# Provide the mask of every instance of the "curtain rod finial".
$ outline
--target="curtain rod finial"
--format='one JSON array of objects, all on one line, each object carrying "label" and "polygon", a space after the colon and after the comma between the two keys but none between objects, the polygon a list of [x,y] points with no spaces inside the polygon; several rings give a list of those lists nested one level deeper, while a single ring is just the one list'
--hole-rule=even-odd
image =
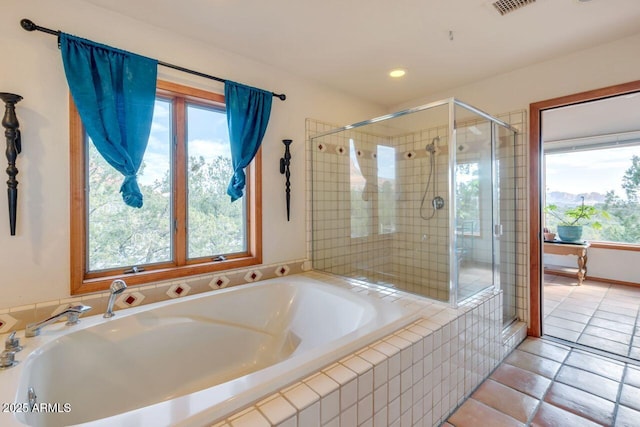
[{"label": "curtain rod finial", "polygon": [[28,31],[35,31],[37,28],[36,24],[32,21],[28,19],[22,19],[20,22],[21,27],[25,30]]}]

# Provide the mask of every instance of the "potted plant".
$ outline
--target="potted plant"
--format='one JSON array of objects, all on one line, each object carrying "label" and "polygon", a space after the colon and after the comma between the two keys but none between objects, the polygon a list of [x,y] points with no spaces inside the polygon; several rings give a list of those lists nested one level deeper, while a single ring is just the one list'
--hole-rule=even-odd
[{"label": "potted plant", "polygon": [[607,212],[585,204],[584,200],[584,196],[580,196],[582,200],[580,205],[575,207],[569,208],[561,212],[556,204],[550,204],[545,207],[544,211],[560,221],[557,227],[557,232],[558,236],[562,241],[569,242],[575,242],[581,240],[582,234],[583,226],[590,226],[596,229],[602,229],[602,224],[596,220],[601,217],[606,219],[610,218]]}]

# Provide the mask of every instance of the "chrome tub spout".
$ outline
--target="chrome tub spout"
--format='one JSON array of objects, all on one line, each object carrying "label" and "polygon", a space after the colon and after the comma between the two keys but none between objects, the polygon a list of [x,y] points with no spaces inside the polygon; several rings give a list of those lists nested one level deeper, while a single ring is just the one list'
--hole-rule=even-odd
[{"label": "chrome tub spout", "polygon": [[42,321],[29,324],[25,327],[25,337],[34,337],[40,334],[42,328],[63,318],[67,319],[66,325],[68,326],[78,324],[80,316],[93,308],[89,306],[80,304],[70,306],[60,313],[50,317]]}]

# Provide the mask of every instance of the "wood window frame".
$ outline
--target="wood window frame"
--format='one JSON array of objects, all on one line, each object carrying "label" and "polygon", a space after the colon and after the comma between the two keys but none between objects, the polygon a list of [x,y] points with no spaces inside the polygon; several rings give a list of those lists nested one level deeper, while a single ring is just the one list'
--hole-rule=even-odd
[{"label": "wood window frame", "polygon": [[542,121],[542,113],[546,110],[573,105],[617,96],[640,91],[640,80],[606,87],[551,99],[530,104],[529,113],[530,117],[529,142],[529,219],[530,287],[529,291],[530,301],[530,321],[527,335],[538,337],[542,336],[543,332],[542,327],[543,300],[542,285],[542,247],[541,233],[542,215],[542,143],[541,139]]},{"label": "wood window frame", "polygon": [[[70,290],[72,295],[94,292],[108,289],[112,280],[123,279],[130,285],[135,285],[245,267],[262,264],[262,209],[261,148],[257,153],[250,165],[246,168],[247,182],[244,195],[247,200],[247,253],[227,255],[225,260],[213,261],[209,258],[188,259],[186,246],[187,242],[186,206],[187,188],[185,147],[186,108],[177,108],[173,118],[176,140],[175,147],[176,153],[172,155],[173,175],[173,219],[179,219],[173,238],[173,261],[146,266],[144,271],[125,274],[123,268],[91,273],[86,272],[87,260],[87,234],[88,226],[86,218],[87,202],[85,131],[72,98],[69,95],[70,137],[70,184],[71,190],[70,213]],[[170,82],[158,80],[157,85],[157,97],[172,98],[174,105],[183,106],[187,102],[203,106],[214,106],[224,110],[224,95]]]}]

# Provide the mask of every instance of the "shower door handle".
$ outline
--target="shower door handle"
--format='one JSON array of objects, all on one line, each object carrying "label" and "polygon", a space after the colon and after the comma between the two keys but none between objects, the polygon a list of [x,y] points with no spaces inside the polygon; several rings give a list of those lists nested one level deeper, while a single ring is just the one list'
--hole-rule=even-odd
[{"label": "shower door handle", "polygon": [[494,224],[494,235],[495,237],[499,237],[502,236],[503,232],[503,229],[502,224]]}]

